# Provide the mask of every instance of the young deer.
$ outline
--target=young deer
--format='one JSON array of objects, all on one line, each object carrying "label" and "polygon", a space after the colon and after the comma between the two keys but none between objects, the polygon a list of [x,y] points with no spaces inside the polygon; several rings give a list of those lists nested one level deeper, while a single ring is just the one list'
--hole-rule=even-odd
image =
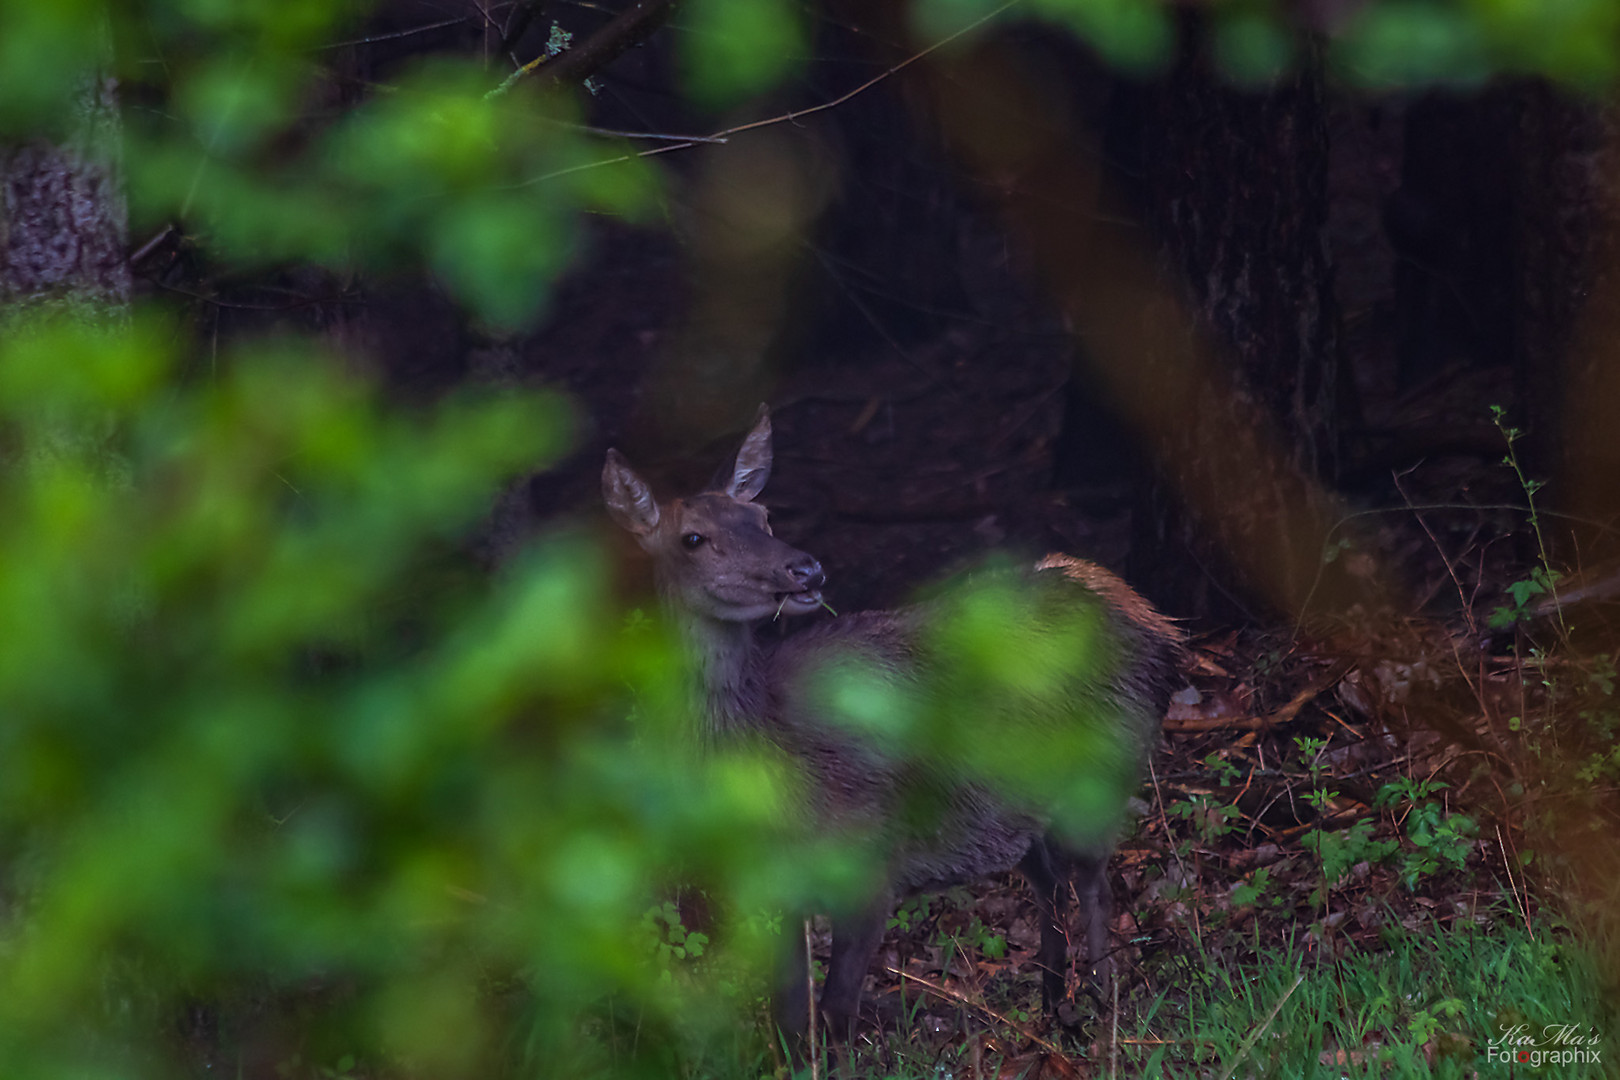
[{"label": "young deer", "polygon": [[[771,472],[771,427],[763,406],[723,488],[661,503],[617,451],[609,449],[602,478],[609,513],[652,557],[657,588],[697,658],[707,738],[764,738],[805,775],[805,824],[820,830],[842,830],[876,844],[885,877],[863,905],[834,915],[832,956],[821,1000],[822,1013],[837,1032],[853,1027],[863,981],[894,905],[903,896],[1017,868],[1031,882],[1042,916],[1043,1000],[1050,1011],[1063,997],[1066,950],[1065,897],[1072,882],[1084,921],[1084,963],[1105,983],[1109,974],[1105,951],[1109,901],[1105,864],[1116,840],[1114,823],[1100,823],[1082,839],[1047,828],[1056,807],[994,789],[980,779],[907,761],[828,715],[825,684],[816,674],[853,659],[926,698],[927,683],[949,665],[930,645],[932,630],[945,618],[939,603],[840,616],[768,646],[756,641],[752,624],[784,614],[806,614],[822,605],[823,569],[815,558],[774,537],[758,498]],[[1013,708],[1040,714],[1036,724],[1060,732],[1089,725],[1114,729],[1113,783],[1134,790],[1174,686],[1183,637],[1177,627],[1114,575],[1089,563],[1056,554],[1043,559],[1027,578],[1035,595],[1028,633],[1036,646],[1068,609],[1095,613],[1093,635],[1116,659],[1105,673],[1078,655],[1058,675],[1058,706],[1003,696],[976,720],[995,735],[1016,726]],[[807,1005],[802,950],[794,949],[796,971],[777,1000],[777,1017],[785,1029],[803,1032]],[[920,818],[914,804],[919,793],[931,810]]]}]

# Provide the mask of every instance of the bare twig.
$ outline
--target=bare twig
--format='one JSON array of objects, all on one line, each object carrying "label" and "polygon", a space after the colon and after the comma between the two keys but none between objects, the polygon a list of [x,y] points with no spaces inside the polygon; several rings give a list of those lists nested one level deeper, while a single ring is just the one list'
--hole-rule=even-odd
[{"label": "bare twig", "polygon": [[1305,978],[1302,970],[1296,977],[1293,983],[1277,1002],[1263,1023],[1246,1039],[1233,1060],[1222,1072],[1223,1077],[1234,1076],[1238,1067],[1250,1052],[1253,1046],[1271,1025],[1285,1003]]},{"label": "bare twig", "polygon": [[580,43],[555,56],[542,55],[519,68],[489,95],[497,96],[505,92],[521,78],[536,71],[543,86],[578,85],[631,48],[643,42],[666,21],[673,9],[673,0],[634,0],[626,8]]},{"label": "bare twig", "polygon": [[1163,726],[1166,731],[1182,733],[1222,730],[1265,730],[1283,725],[1293,720],[1306,704],[1335,685],[1352,667],[1348,661],[1340,661],[1332,666],[1328,671],[1311,682],[1286,704],[1271,714],[1180,720],[1166,720]]},{"label": "bare twig", "polygon": [[[1456,572],[1454,560],[1449,556],[1424,517],[1413,508],[1414,517],[1429,539],[1456,588],[1468,628],[1470,641],[1479,641],[1479,628],[1469,601],[1469,596]],[[1494,715],[1482,679],[1478,680],[1470,674],[1465,664],[1461,649],[1454,636],[1448,634],[1447,638],[1459,673],[1474,696],[1482,712],[1488,720]],[[1410,508],[1413,504],[1402,485],[1400,473],[1393,473],[1392,478],[1397,491]]]},{"label": "bare twig", "polygon": [[901,978],[915,983],[938,996],[973,1009],[1018,1032],[1020,1036],[1061,1057],[1063,1053],[1058,1046],[1042,1038],[1018,1023],[978,1001],[973,1000],[958,992],[927,979],[911,974],[891,965],[883,965],[886,971]]},{"label": "bare twig", "polygon": [[808,1049],[811,1065],[812,1080],[819,1080],[819,1058],[816,1048],[817,1027],[818,1023],[814,978],[814,966],[811,942],[811,920],[807,918],[803,922],[806,971],[808,1020],[809,1024],[808,1041]]},{"label": "bare twig", "polygon": [[132,265],[140,262],[150,254],[161,244],[176,232],[176,225],[171,222],[128,257],[128,262]]},{"label": "bare twig", "polygon": [[[1183,885],[1189,885],[1194,879],[1189,875],[1181,856],[1178,845],[1174,843],[1174,838],[1165,808],[1165,802],[1156,771],[1150,758],[1148,765],[1155,794],[1155,802],[1159,811],[1160,820],[1166,839],[1181,875]],[[1193,921],[1193,929],[1195,940],[1202,942],[1201,926],[1196,905],[1188,905]]]},{"label": "bare twig", "polygon": [[1112,999],[1110,1037],[1110,1057],[1109,1072],[1110,1080],[1117,1080],[1118,1072],[1118,1054],[1119,1050],[1118,1021],[1119,1006],[1118,997],[1118,978],[1111,979]]},{"label": "bare twig", "polygon": [[1503,855],[1505,867],[1516,906],[1523,920],[1527,933],[1533,938],[1534,934],[1531,928],[1527,896],[1521,892],[1519,883],[1515,881],[1513,869],[1514,856],[1507,845],[1499,824],[1496,828],[1499,847]]},{"label": "bare twig", "polygon": [[[583,171],[693,147],[704,142],[716,142],[744,132],[796,121],[808,116],[837,107],[893,76],[918,61],[987,23],[1021,1],[1008,0],[1000,6],[838,97],[811,107],[732,127],[712,134],[701,140],[688,139],[668,145],[578,165],[544,174],[519,183],[513,187],[527,187]],[[519,72],[491,94],[498,93],[523,73]],[[542,62],[538,59],[531,67]]]},{"label": "bare twig", "polygon": [[432,31],[466,23],[470,17],[463,16],[429,24],[425,24],[405,30],[368,36],[363,38],[341,41],[317,47],[316,51],[328,51],[346,47],[364,45],[405,38]]},{"label": "bare twig", "polygon": [[529,27],[534,19],[544,6],[546,0],[531,0],[528,2],[515,4],[508,14],[508,19],[501,29],[501,40],[498,51],[508,53]]}]

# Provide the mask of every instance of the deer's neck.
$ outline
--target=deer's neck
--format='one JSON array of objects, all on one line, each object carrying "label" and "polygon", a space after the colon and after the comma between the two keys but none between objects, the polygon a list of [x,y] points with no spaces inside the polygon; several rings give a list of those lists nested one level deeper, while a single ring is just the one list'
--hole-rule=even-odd
[{"label": "deer's neck", "polygon": [[738,732],[759,732],[766,719],[766,700],[763,653],[749,624],[716,620],[699,616],[687,616],[684,638],[693,649],[698,667],[702,711],[710,735],[719,737]]}]

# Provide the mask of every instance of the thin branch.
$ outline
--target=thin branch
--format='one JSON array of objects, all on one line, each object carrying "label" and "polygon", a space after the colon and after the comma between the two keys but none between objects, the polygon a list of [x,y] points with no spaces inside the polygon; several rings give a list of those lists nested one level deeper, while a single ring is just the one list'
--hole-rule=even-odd
[{"label": "thin branch", "polygon": [[509,13],[506,24],[502,27],[501,52],[509,52],[527,30],[544,6],[546,0],[530,0],[530,2],[516,4]]},{"label": "thin branch", "polygon": [[[1523,920],[1527,934],[1534,940],[1534,933],[1531,926],[1528,905],[1528,884],[1522,894],[1519,883],[1514,881],[1514,858],[1504,839],[1501,827],[1497,825],[1495,830],[1498,838],[1498,846],[1504,860],[1504,865],[1516,907]],[[1521,868],[1519,881],[1523,881],[1523,873]]]},{"label": "thin branch", "polygon": [[808,1051],[811,1064],[812,1080],[819,1080],[819,1056],[816,1049],[818,1029],[817,1006],[814,982],[814,963],[812,947],[812,926],[809,917],[803,920],[808,1021]]},{"label": "thin branch", "polygon": [[629,49],[642,43],[666,21],[673,10],[674,0],[635,0],[581,43],[555,56],[542,55],[518,69],[489,95],[493,97],[504,93],[521,78],[538,70],[542,85],[549,87],[579,84]]},{"label": "thin branch", "polygon": [[637,132],[603,128],[591,125],[551,119],[546,121],[558,126],[590,134],[634,140],[722,144],[727,142],[726,138],[651,132]]},{"label": "thin branch", "polygon": [[469,17],[463,16],[396,32],[386,33],[319,46],[315,51],[326,51],[353,46],[365,45],[404,38],[469,22]]},{"label": "thin branch", "polygon": [[[665,146],[582,164],[544,174],[512,186],[527,187],[582,171],[689,148],[705,142],[722,142],[734,135],[784,123],[795,122],[805,117],[838,107],[940,49],[991,21],[1021,1],[1007,0],[998,7],[836,98],[813,106],[725,129],[702,138],[691,138]],[[515,75],[491,94],[498,93],[516,79]]]},{"label": "thin branch", "polygon": [[170,223],[129,256],[127,261],[132,265],[141,261],[149,255],[177,231],[175,224]]},{"label": "thin branch", "polygon": [[363,305],[367,302],[361,298],[344,295],[308,297],[282,304],[259,304],[225,301],[200,293],[147,278],[150,283],[159,289],[225,310],[272,312],[282,312],[296,310],[324,304],[350,304]]},{"label": "thin branch", "polygon": [[971,1008],[988,1016],[994,1020],[1019,1033],[1021,1037],[1033,1042],[1059,1057],[1064,1057],[1063,1051],[1056,1045],[1042,1038],[1022,1025],[978,1001],[971,999],[957,991],[927,979],[909,973],[897,967],[885,964],[884,970],[903,979],[914,982],[940,997]]},{"label": "thin branch", "polygon": [[1268,1030],[1286,1002],[1302,982],[1305,976],[1302,970],[1292,984],[1276,1003],[1262,1025],[1252,1032],[1240,1048],[1236,1056],[1228,1066],[1221,1071],[1222,1079],[1233,1076],[1260,1037]]},{"label": "thin branch", "polygon": [[791,112],[775,117],[736,126],[716,134],[719,136],[728,136],[759,128],[797,120],[841,105],[920,60],[990,21],[1017,4],[1020,0],[1007,0],[1002,5],[917,53],[910,56],[881,73],[835,99],[801,110]]}]

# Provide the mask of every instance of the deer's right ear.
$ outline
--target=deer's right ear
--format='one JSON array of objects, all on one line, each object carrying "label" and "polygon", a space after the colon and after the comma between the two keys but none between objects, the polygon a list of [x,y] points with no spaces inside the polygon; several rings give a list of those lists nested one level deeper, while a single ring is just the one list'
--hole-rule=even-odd
[{"label": "deer's right ear", "polygon": [[626,530],[638,536],[646,536],[657,527],[660,517],[659,506],[649,486],[630,466],[617,449],[608,449],[602,476],[603,496],[611,517]]},{"label": "deer's right ear", "polygon": [[750,502],[760,494],[769,478],[772,464],[771,427],[768,406],[761,404],[757,413],[754,427],[745,438],[736,458],[732,477],[724,489],[726,494],[739,501]]}]

